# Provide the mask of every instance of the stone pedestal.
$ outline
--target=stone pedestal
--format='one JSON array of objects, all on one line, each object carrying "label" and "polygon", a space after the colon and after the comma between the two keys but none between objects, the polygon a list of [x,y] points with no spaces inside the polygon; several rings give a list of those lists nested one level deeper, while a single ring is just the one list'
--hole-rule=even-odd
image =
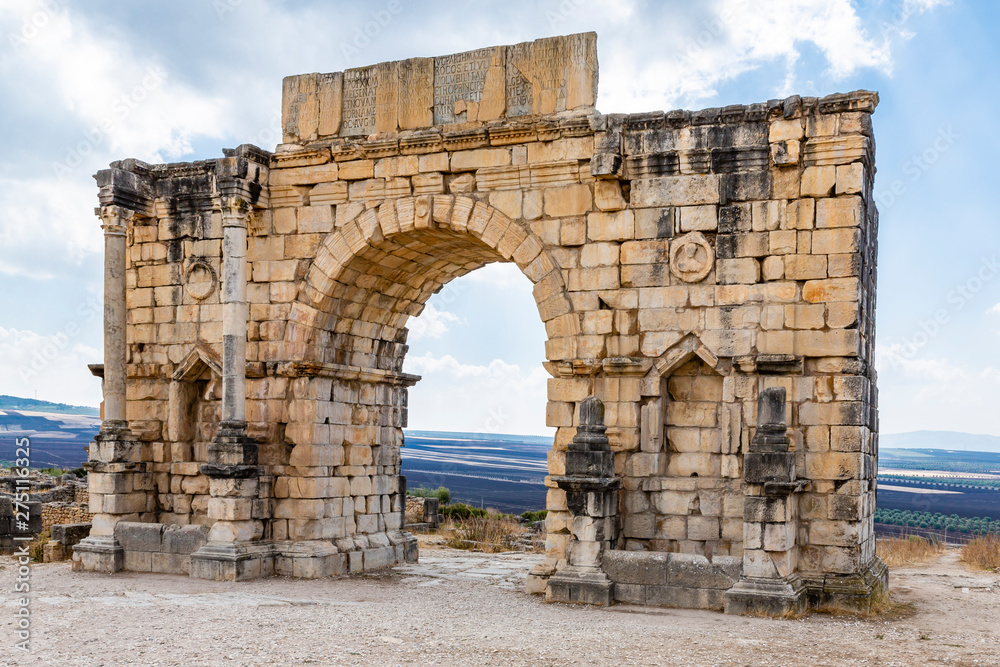
[{"label": "stone pedestal", "polygon": [[567,550],[567,565],[548,578],[545,591],[546,601],[610,605],[614,598],[614,584],[601,568],[603,552],[612,547],[617,537],[618,492],[619,481],[614,474],[614,455],[605,432],[604,419],[604,407],[600,400],[592,396],[584,399],[580,407],[580,426],[566,454],[566,475],[552,477],[553,481],[566,493],[567,505],[572,517],[572,539]]},{"label": "stone pedestal", "polygon": [[113,573],[122,569],[124,564],[124,550],[113,535],[92,535],[85,538],[74,547],[72,570],[77,571],[91,571]]},{"label": "stone pedestal", "polygon": [[263,535],[263,503],[259,502],[260,471],[257,465],[257,442],[245,435],[245,424],[223,422],[219,433],[210,445],[209,456],[213,462],[201,465],[201,472],[210,478],[209,487],[211,497],[208,506],[208,516],[215,521],[209,533],[209,542],[191,555],[191,577],[220,580],[236,580],[249,579],[272,574],[274,569],[273,548],[257,542]]},{"label": "stone pedestal", "polygon": [[190,576],[194,578],[222,581],[238,581],[273,575],[274,571],[274,544],[244,542],[209,542],[191,555],[191,567]]},{"label": "stone pedestal", "polygon": [[754,578],[744,577],[725,593],[725,614],[743,614],[776,616],[796,615],[806,610],[806,601],[803,594],[805,586],[796,576],[785,578]]},{"label": "stone pedestal", "polygon": [[741,580],[726,593],[725,613],[779,616],[798,613],[805,609],[804,586],[796,574],[798,553],[796,545],[797,511],[792,495],[806,483],[795,479],[795,454],[788,451],[789,441],[785,419],[786,398],[784,388],[769,388],[762,391],[758,400],[758,426],[744,461],[744,550]]},{"label": "stone pedestal", "polygon": [[806,594],[810,607],[826,607],[852,609],[863,611],[869,609],[874,599],[886,594],[889,589],[888,566],[876,555],[871,561],[857,572],[849,574],[827,574],[820,579],[806,578],[805,582],[808,588]]},{"label": "stone pedestal", "polygon": [[248,436],[246,422],[242,421],[224,421],[219,424],[219,429],[209,446],[209,463],[202,466],[202,472],[210,476],[227,477],[247,477],[257,472],[258,458],[258,444],[257,440]]}]

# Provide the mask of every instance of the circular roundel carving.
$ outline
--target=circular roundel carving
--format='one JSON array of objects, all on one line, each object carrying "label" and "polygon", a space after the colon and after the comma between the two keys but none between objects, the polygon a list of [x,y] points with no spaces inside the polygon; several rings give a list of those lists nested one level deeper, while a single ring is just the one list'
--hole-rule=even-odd
[{"label": "circular roundel carving", "polygon": [[208,263],[199,261],[194,263],[188,268],[185,278],[185,289],[190,296],[197,300],[203,300],[210,296],[215,290],[218,280],[215,271]]},{"label": "circular roundel carving", "polygon": [[672,274],[681,280],[689,283],[698,282],[706,278],[713,268],[715,257],[714,250],[703,235],[697,232],[692,232],[673,241],[670,248],[669,267]]}]

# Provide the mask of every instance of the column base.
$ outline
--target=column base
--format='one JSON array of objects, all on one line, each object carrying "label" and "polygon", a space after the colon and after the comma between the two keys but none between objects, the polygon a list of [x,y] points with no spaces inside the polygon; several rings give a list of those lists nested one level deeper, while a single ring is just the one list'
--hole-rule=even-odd
[{"label": "column base", "polygon": [[852,610],[866,612],[870,610],[873,603],[887,595],[889,590],[888,575],[888,566],[876,555],[869,564],[858,572],[844,575],[826,574],[813,578],[808,575],[803,575],[807,591],[808,600],[810,608],[831,608]]},{"label": "column base", "polygon": [[274,545],[256,542],[247,543],[209,542],[191,554],[190,577],[195,578],[220,581],[238,581],[258,578],[264,576],[271,576],[274,572]]},{"label": "column base", "polygon": [[807,606],[803,582],[796,577],[785,579],[756,579],[746,578],[742,579],[725,593],[725,613],[776,617],[801,614],[806,610]]},{"label": "column base", "polygon": [[114,536],[88,536],[79,542],[73,549],[73,571],[87,571],[113,573],[123,569],[124,563],[124,549]]},{"label": "column base", "polygon": [[545,601],[550,602],[589,604],[603,606],[610,606],[614,598],[614,584],[604,572],[597,568],[588,568],[568,566],[548,578],[545,590]]},{"label": "column base", "polygon": [[258,463],[258,444],[257,440],[248,436],[246,432],[246,422],[223,421],[219,423],[219,428],[216,435],[210,443],[208,452],[209,462],[218,466],[239,468],[244,467],[256,467]]},{"label": "column base", "polygon": [[96,463],[123,463],[135,461],[139,444],[134,440],[127,421],[104,421],[90,446],[88,453],[88,461]]},{"label": "column base", "polygon": [[335,546],[328,541],[317,540],[288,543],[277,545],[274,566],[274,573],[278,575],[309,579],[314,579],[345,574],[349,571],[348,555],[339,551]]}]

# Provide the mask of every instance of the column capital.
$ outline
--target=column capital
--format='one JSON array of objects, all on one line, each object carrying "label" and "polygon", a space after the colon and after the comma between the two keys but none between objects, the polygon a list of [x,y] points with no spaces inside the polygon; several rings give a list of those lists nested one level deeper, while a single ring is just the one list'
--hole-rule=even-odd
[{"label": "column capital", "polygon": [[128,223],[131,222],[135,215],[134,211],[115,205],[98,207],[95,212],[100,218],[102,222],[101,226],[106,235],[124,235],[126,231]]},{"label": "column capital", "polygon": [[248,202],[244,198],[237,196],[223,196],[221,199],[221,207],[223,227],[247,227],[252,209]]}]

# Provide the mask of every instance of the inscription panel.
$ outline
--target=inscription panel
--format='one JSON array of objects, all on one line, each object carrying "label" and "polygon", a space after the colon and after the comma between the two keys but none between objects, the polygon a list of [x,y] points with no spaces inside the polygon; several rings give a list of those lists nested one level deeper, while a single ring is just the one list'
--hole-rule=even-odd
[{"label": "inscription panel", "polygon": [[597,69],[596,38],[595,33],[548,38],[509,46],[489,47],[452,55],[391,62],[329,74],[308,74],[285,79],[283,93],[283,124],[286,142],[309,141],[332,136],[365,136],[456,123],[493,121],[501,118],[552,113],[582,107],[592,107],[596,99]]},{"label": "inscription panel", "polygon": [[340,136],[368,135],[375,131],[376,111],[376,93],[378,74],[375,66],[348,70],[344,72],[342,105],[343,103]]},{"label": "inscription panel", "polygon": [[531,80],[532,76],[531,57],[532,43],[522,43],[507,47],[506,54],[506,116],[532,115],[533,87]]},{"label": "inscription panel", "polygon": [[496,48],[485,48],[463,53],[434,58],[434,124],[444,124],[458,122],[458,115],[468,107],[460,103],[456,114],[456,102],[471,102],[478,105],[482,100],[486,79],[493,61]]},{"label": "inscription panel", "polygon": [[434,102],[433,94],[434,62],[431,58],[419,58],[399,62],[398,121],[399,129],[415,129],[429,126],[435,122],[432,109]]}]

